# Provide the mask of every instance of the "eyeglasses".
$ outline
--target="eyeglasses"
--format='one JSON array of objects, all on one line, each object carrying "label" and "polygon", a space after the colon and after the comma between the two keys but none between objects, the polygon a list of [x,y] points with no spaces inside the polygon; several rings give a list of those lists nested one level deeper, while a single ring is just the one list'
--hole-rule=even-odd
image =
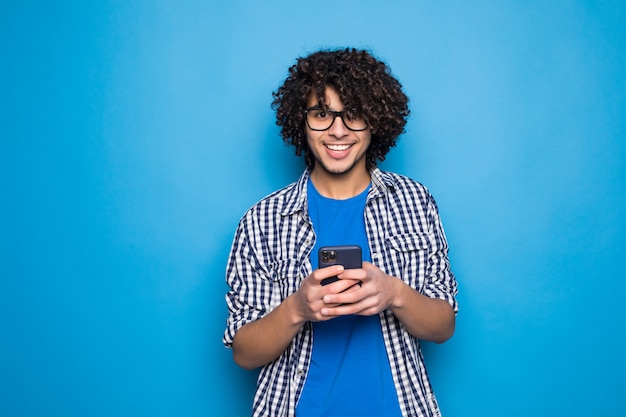
[{"label": "eyeglasses", "polygon": [[329,129],[333,124],[336,118],[340,117],[347,129],[354,131],[362,131],[367,129],[368,127],[367,123],[363,117],[354,114],[348,110],[340,111],[334,111],[327,109],[316,107],[305,109],[306,121],[309,128],[316,131],[323,131]]}]

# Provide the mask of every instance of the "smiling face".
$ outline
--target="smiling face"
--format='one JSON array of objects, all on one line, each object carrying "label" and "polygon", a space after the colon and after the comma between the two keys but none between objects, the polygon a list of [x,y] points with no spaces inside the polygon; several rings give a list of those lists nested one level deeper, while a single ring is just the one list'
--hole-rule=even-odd
[{"label": "smiling face", "polygon": [[[369,173],[367,169],[365,156],[371,140],[371,130],[353,131],[346,127],[341,117],[336,117],[331,127],[323,131],[315,131],[306,126],[307,140],[311,153],[314,157],[315,163],[312,173],[313,180],[328,180],[353,178],[360,181],[366,179],[369,183]],[[344,111],[344,105],[335,90],[327,87],[325,94],[325,105],[329,110],[338,111]],[[317,97],[312,96],[307,103],[307,108],[319,106]]]}]

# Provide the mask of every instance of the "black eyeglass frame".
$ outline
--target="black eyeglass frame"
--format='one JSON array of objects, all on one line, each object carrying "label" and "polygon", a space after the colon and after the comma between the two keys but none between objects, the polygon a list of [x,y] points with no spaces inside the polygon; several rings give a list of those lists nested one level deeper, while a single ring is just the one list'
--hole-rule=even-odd
[{"label": "black eyeglass frame", "polygon": [[[346,113],[346,110],[342,111],[334,111],[329,109],[325,109],[321,107],[313,107],[304,110],[306,123],[308,127],[312,130],[317,131],[324,131],[330,129],[334,123],[335,119],[338,117],[340,117],[345,127],[349,130],[357,132],[367,130],[369,126],[366,121],[365,127],[360,129],[356,129],[349,127],[344,118],[344,114]],[[308,113],[315,110],[320,110],[324,111],[333,115],[332,121],[328,127],[323,129],[312,128],[308,120]]]}]

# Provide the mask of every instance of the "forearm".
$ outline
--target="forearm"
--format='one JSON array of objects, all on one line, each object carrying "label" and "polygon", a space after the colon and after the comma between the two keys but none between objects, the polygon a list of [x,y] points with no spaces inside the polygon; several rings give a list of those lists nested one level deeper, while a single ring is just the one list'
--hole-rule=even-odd
[{"label": "forearm", "polygon": [[293,296],[288,298],[275,309],[263,318],[256,320],[245,325],[235,333],[232,345],[233,357],[236,363],[243,368],[252,369],[262,366],[276,359],[285,351],[305,321],[298,319],[297,315],[293,313]]},{"label": "forearm", "polygon": [[420,293],[402,281],[398,279],[396,283],[397,286],[396,295],[390,307],[395,316],[403,323],[409,333],[418,339],[442,343],[449,339],[453,335],[455,328],[455,312],[447,301],[440,299],[428,297]]}]

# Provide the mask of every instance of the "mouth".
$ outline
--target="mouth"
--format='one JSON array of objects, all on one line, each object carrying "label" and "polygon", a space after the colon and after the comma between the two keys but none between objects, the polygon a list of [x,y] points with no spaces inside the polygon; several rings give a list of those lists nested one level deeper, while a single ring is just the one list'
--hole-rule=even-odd
[{"label": "mouth", "polygon": [[327,148],[332,151],[336,152],[340,152],[348,150],[352,145],[353,144],[325,144],[326,148]]}]

